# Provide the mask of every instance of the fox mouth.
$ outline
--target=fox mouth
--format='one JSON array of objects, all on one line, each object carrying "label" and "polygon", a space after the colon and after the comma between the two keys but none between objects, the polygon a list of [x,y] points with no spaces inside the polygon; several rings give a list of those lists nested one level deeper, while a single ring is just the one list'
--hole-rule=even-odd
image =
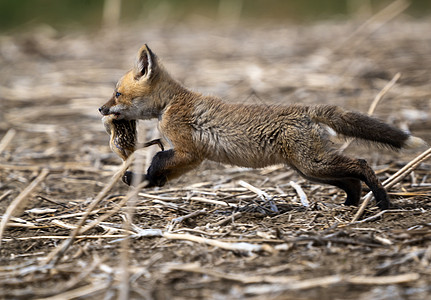
[{"label": "fox mouth", "polygon": [[120,113],[119,112],[116,112],[111,114],[111,116],[112,114],[114,118],[117,119],[120,117]]}]

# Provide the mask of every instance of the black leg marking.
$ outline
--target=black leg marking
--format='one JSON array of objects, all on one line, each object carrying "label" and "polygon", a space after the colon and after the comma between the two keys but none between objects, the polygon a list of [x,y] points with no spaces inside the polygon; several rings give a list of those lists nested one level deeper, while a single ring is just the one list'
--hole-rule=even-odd
[{"label": "black leg marking", "polygon": [[170,161],[174,158],[174,150],[170,148],[170,150],[158,152],[153,158],[152,162],[149,168],[148,167],[146,178],[150,183],[148,187],[153,186],[162,186],[166,183],[168,179],[169,173],[168,169]]},{"label": "black leg marking", "polygon": [[326,183],[340,188],[345,191],[347,197],[344,204],[347,206],[358,206],[360,200],[362,188],[361,183],[359,179],[350,178],[346,178],[347,179],[321,181],[324,183]]},{"label": "black leg marking", "polygon": [[132,184],[133,173],[130,171],[126,171],[123,176],[122,179],[123,182],[129,186]]},{"label": "black leg marking", "polygon": [[390,203],[388,195],[386,191],[381,183],[377,177],[375,173],[365,160],[361,159],[357,159],[358,162],[361,168],[362,172],[358,177],[370,188],[374,195],[376,202],[377,206],[382,210],[388,209],[390,207]]},{"label": "black leg marking", "polygon": [[360,181],[363,181],[370,189],[373,193],[378,207],[383,210],[389,208],[390,204],[389,198],[385,190],[375,173],[365,160],[361,159],[354,159],[340,155],[334,154],[315,163],[311,160],[309,164],[301,167],[300,174],[307,179],[336,186],[344,190],[347,194],[346,205],[358,205],[361,194],[361,186]]},{"label": "black leg marking", "polygon": [[[122,179],[122,181],[126,184],[133,187],[135,178],[137,176],[136,174],[130,171],[126,171],[123,176]],[[140,180],[138,183],[138,184],[147,179],[145,174],[140,174]],[[147,185],[146,187],[148,187]]]}]

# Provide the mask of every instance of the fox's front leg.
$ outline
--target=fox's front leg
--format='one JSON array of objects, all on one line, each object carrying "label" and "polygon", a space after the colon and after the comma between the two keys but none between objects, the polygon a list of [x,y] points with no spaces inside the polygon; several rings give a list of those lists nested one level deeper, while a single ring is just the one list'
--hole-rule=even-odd
[{"label": "fox's front leg", "polygon": [[[164,151],[160,151],[153,157],[152,162],[145,175],[141,176],[142,180],[147,180],[149,184],[145,187],[163,186],[167,181],[175,178],[191,170],[201,163],[202,159],[197,158],[194,154],[187,152],[180,151],[173,149]],[[130,171],[127,171],[123,177],[123,182],[129,185],[136,184],[133,179],[137,175]]]}]

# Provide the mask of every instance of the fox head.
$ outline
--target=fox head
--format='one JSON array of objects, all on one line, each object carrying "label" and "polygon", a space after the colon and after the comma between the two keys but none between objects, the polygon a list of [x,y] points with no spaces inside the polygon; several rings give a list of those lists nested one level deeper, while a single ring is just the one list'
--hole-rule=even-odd
[{"label": "fox head", "polygon": [[161,85],[166,83],[170,77],[164,70],[159,62],[157,57],[146,44],[139,51],[133,68],[117,81],[116,87],[111,98],[103,105],[98,109],[103,116],[110,115],[117,119],[125,119],[129,120],[140,119],[149,119],[158,117],[166,104],[160,93]]}]

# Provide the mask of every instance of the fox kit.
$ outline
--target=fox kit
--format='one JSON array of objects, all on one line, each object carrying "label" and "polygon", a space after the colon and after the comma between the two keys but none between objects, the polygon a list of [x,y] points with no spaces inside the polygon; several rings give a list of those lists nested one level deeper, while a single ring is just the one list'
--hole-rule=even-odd
[{"label": "fox kit", "polygon": [[[144,178],[148,183],[148,187],[164,185],[167,181],[177,177],[196,167],[205,159],[244,167],[259,168],[275,164],[284,164],[294,169],[304,178],[317,182],[337,186],[347,193],[346,205],[358,205],[361,194],[361,180],[370,188],[380,209],[387,209],[390,204],[387,193],[366,160],[350,158],[342,155],[331,149],[326,126],[343,135],[379,143],[395,149],[419,146],[425,142],[420,139],[371,117],[355,112],[346,111],[337,106],[329,105],[302,106],[304,105],[274,106],[236,104],[227,103],[214,96],[207,96],[191,91],[172,78],[155,55],[146,44],[139,51],[134,67],[120,79],[110,100],[98,109],[102,114],[116,120],[132,120],[157,118],[159,122],[159,130],[163,137],[173,148],[155,154]],[[129,185],[132,181],[133,173],[127,171],[122,180]]]}]

